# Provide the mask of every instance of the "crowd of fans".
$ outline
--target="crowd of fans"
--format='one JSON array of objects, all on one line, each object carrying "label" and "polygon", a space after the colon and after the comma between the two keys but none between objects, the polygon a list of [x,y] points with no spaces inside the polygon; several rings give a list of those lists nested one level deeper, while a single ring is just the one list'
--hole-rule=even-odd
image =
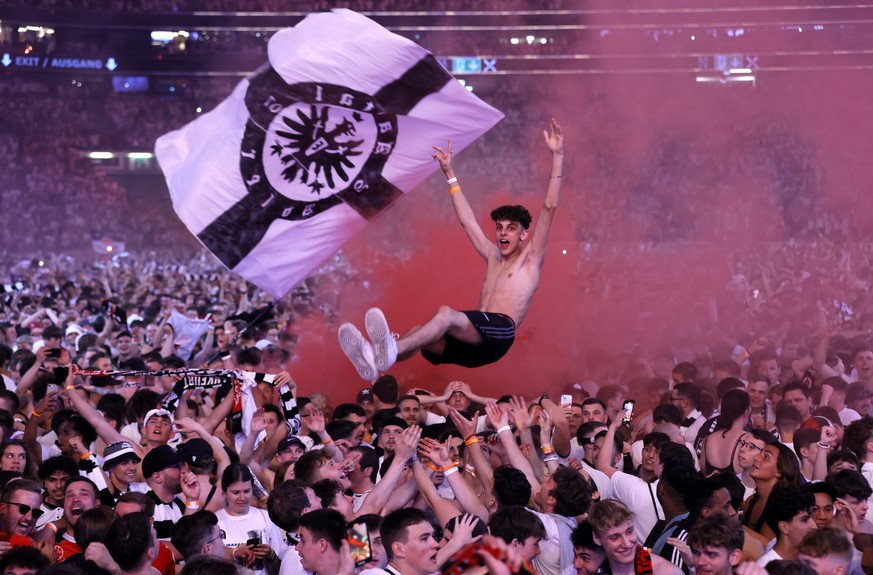
[{"label": "crowd of fans", "polygon": [[[495,398],[463,381],[442,381],[436,389],[410,388],[389,373],[353,391],[300,393],[290,365],[309,318],[332,323],[340,307],[341,286],[360,286],[383,261],[413,259],[417,217],[398,217],[373,242],[371,261],[357,264],[341,253],[277,304],[206,257],[164,202],[136,193],[82,157],[89,149],[151,150],[156,138],[217,105],[235,81],[190,81],[178,94],[114,93],[103,79],[48,80],[0,80],[0,202],[7,217],[0,229],[0,376],[0,573],[185,573],[423,575],[434,573],[644,574],[671,575],[855,574],[873,568],[873,524],[866,517],[873,490],[873,360],[869,249],[844,238],[864,226],[864,211],[835,209],[824,200],[819,146],[779,113],[715,119],[707,131],[677,122],[641,126],[617,111],[641,85],[568,78],[560,83],[517,77],[471,79],[477,92],[507,115],[502,123],[458,157],[466,188],[515,198],[543,186],[531,153],[545,112],[570,119],[591,147],[568,165],[568,182],[585,191],[583,202],[571,192],[561,209],[575,249],[573,277],[594,310],[584,329],[592,342],[606,331],[611,304],[643,319],[620,328],[653,328],[645,347],[629,335],[619,350],[586,349],[571,379]],[[119,0],[113,10],[239,10],[239,1]],[[422,186],[423,205],[392,208],[408,215],[415,209],[442,223],[452,220],[440,177]],[[346,524],[365,523],[372,553],[356,565]],[[124,241],[129,250],[112,258],[91,253],[92,237]],[[402,1],[351,3],[358,10],[410,10],[421,3]],[[662,265],[692,248],[700,254],[691,272]],[[738,92],[711,94],[714,107],[740,108]],[[755,210],[727,210],[725,198],[754,196]],[[428,9],[492,9],[480,3],[449,2]],[[287,4],[265,0],[246,10],[284,11]],[[295,11],[328,8],[323,2],[294,6]],[[68,8],[74,3],[45,0],[38,6]],[[646,144],[627,145],[629,128]]]},{"label": "crowd of fans", "polygon": [[[389,373],[351,391],[302,394],[287,368],[296,351],[296,325],[310,313],[328,313],[332,305],[319,299],[317,286],[308,282],[277,304],[202,257],[176,263],[126,255],[85,267],[69,257],[17,264],[0,319],[0,571],[18,573],[235,573],[295,574],[567,573],[710,574],[859,574],[873,564],[873,524],[867,519],[868,501],[873,495],[873,351],[871,314],[821,313],[814,327],[799,334],[764,328],[724,349],[705,345],[648,355],[588,353],[582,378],[555,393],[486,397],[464,381],[446,381],[440,389],[405,388]],[[341,259],[328,266],[338,281],[353,281]],[[365,524],[369,547],[347,533]],[[356,564],[356,547],[369,550]]]}]

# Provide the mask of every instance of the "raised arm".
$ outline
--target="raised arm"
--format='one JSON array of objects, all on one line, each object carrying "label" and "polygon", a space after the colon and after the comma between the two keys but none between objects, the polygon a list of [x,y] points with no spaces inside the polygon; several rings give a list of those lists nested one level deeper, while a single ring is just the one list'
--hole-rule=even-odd
[{"label": "raised arm", "polygon": [[595,463],[596,469],[602,472],[610,478],[619,470],[614,467],[613,455],[615,450],[615,433],[626,414],[623,410],[612,422],[609,427],[600,450],[596,458]]},{"label": "raised arm", "polygon": [[[834,369],[827,365],[826,361],[831,337],[839,333],[838,327],[834,326],[827,326],[825,332],[814,353],[813,360],[813,367],[822,379],[840,375]],[[826,401],[822,399],[821,404],[826,405]]]},{"label": "raised arm", "polygon": [[399,479],[407,464],[408,460],[414,456],[421,436],[421,429],[417,426],[412,426],[403,431],[397,442],[394,459],[383,477],[377,482],[363,502],[357,516],[373,513],[380,513],[396,487]]},{"label": "raised arm", "polygon": [[550,176],[545,200],[535,224],[533,236],[530,245],[531,255],[540,266],[544,261],[549,233],[558,203],[561,184],[563,176],[563,137],[561,128],[553,117],[552,117],[550,130],[543,132],[546,145],[551,152],[552,158]]},{"label": "raised arm", "polygon": [[472,464],[480,482],[485,489],[490,493],[493,485],[493,470],[490,463],[484,454],[481,448],[479,439],[476,434],[476,428],[479,416],[479,411],[475,412],[471,420],[468,420],[456,410],[450,407],[449,410],[449,415],[456,428],[465,439],[465,464]]},{"label": "raised arm", "polygon": [[452,151],[452,143],[450,139],[445,150],[436,146],[432,147],[435,151],[433,158],[438,161],[443,172],[447,179],[450,193],[455,211],[460,222],[477,252],[487,261],[491,255],[496,253],[496,246],[485,235],[478,223],[472,210],[461,189],[451,165]]},{"label": "raised arm", "polygon": [[[76,411],[90,423],[99,436],[107,445],[109,444],[128,440],[115,429],[108,422],[87,398],[80,394],[78,390],[73,387],[72,383],[73,379],[72,370],[71,370],[65,385],[65,390],[61,395],[67,397]],[[137,456],[142,459],[145,454],[140,445],[130,442]]]},{"label": "raised arm", "polygon": [[486,413],[491,424],[496,430],[498,438],[502,445],[505,451],[510,464],[524,473],[532,488],[532,493],[537,493],[541,485],[535,474],[531,465],[516,443],[514,435],[509,425],[509,420],[508,413],[504,412],[496,403],[490,402],[486,405]]}]

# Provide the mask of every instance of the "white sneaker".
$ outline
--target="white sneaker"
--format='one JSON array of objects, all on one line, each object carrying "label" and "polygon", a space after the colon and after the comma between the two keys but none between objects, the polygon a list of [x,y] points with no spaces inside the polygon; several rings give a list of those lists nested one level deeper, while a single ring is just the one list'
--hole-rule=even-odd
[{"label": "white sneaker", "polygon": [[357,328],[352,323],[345,323],[340,326],[338,333],[339,342],[344,353],[353,364],[361,378],[369,382],[375,380],[378,375],[374,360],[373,346],[368,342]]},{"label": "white sneaker", "polygon": [[397,359],[398,351],[395,339],[389,328],[383,312],[377,308],[372,308],[365,314],[365,326],[370,339],[372,341],[376,368],[381,372],[385,372],[393,366]]}]

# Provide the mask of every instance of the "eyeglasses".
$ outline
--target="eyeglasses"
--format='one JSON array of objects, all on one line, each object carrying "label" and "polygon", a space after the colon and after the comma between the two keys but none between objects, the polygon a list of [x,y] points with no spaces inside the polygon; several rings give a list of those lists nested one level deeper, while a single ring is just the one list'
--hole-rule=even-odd
[{"label": "eyeglasses", "polygon": [[753,443],[743,440],[739,440],[738,445],[742,448],[746,448],[752,451],[760,451],[763,449]]},{"label": "eyeglasses", "polygon": [[207,541],[206,544],[208,544],[218,539],[222,539],[222,540],[226,539],[226,533],[223,529],[219,529],[219,535]]},{"label": "eyeglasses", "polygon": [[33,508],[26,504],[8,501],[1,501],[8,505],[17,505],[19,512],[22,516],[32,513],[33,520],[38,520],[44,513],[44,511],[38,508]]}]

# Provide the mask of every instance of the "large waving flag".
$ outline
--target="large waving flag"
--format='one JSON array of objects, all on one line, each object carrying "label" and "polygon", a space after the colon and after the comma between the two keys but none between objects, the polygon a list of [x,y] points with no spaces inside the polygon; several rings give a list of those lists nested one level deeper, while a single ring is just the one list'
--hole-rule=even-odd
[{"label": "large waving flag", "polygon": [[231,96],[212,111],[189,124],[158,139],[155,153],[167,180],[175,210],[188,228],[229,268],[275,296],[282,296],[321,264],[371,220],[439,167],[431,158],[432,147],[452,138],[454,151],[460,151],[498,122],[504,116],[465,89],[423,48],[351,10],[341,9],[310,15],[294,27],[276,33],[268,43],[269,64],[238,84]]}]

